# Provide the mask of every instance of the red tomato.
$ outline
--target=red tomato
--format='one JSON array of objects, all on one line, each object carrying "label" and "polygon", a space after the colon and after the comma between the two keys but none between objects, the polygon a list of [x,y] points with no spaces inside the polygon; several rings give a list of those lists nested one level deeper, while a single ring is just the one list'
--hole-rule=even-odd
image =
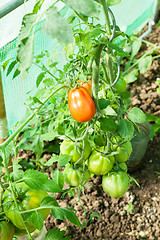
[{"label": "red tomato", "polygon": [[86,88],[82,87],[80,87],[76,89],[71,89],[68,94],[68,104],[71,115],[76,121],[81,122],[87,122],[91,120],[94,117],[96,110],[94,102]]},{"label": "red tomato", "polygon": [[82,86],[87,89],[90,95],[92,95],[92,80],[85,82],[84,82],[80,80],[77,82]]}]

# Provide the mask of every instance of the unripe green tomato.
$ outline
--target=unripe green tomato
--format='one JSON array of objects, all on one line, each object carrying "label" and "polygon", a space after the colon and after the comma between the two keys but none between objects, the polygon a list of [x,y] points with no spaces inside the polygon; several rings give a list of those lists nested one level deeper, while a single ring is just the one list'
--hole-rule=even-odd
[{"label": "unripe green tomato", "polygon": [[[81,164],[83,161],[83,159],[80,160],[81,156],[82,158],[83,145],[81,142],[80,146],[76,146],[75,142],[74,142],[70,140],[64,140],[60,146],[60,151],[63,155],[64,154],[68,155],[72,157],[71,162],[76,163],[78,161],[79,161],[78,164]],[[85,140],[84,149],[84,160],[86,160],[89,156],[91,152],[92,149],[91,148],[87,140]]]},{"label": "unripe green tomato", "polygon": [[70,164],[67,164],[64,170],[64,179],[66,182],[67,183],[71,185],[72,186],[78,187],[79,185],[83,185],[91,178],[91,174],[88,169],[83,170],[81,167],[79,167],[75,169],[72,168],[74,167]]},{"label": "unripe green tomato", "polygon": [[126,81],[122,78],[120,78],[117,82],[114,87],[116,88],[117,92],[121,93],[122,92],[126,91]]},{"label": "unripe green tomato", "polygon": [[0,240],[12,240],[14,236],[15,230],[14,225],[10,222],[4,221],[0,221]]},{"label": "unripe green tomato", "polygon": [[108,173],[108,174],[103,176],[102,181],[102,186],[105,193],[114,198],[118,198],[122,197],[129,188],[130,184],[130,182],[129,177],[127,173],[123,171],[117,171],[119,172],[114,172]]},{"label": "unripe green tomato", "polygon": [[[112,169],[114,162],[114,157],[112,156],[104,156],[99,152],[98,152],[95,150],[94,150],[89,158],[88,165],[88,167],[89,171],[97,175],[102,175],[106,174]],[[103,148],[102,146],[99,150],[102,152],[103,152]]]},{"label": "unripe green tomato", "polygon": [[115,150],[116,151],[119,153],[115,155],[116,160],[119,162],[126,162],[129,158],[132,152],[132,146],[131,142],[128,141],[126,142],[120,146],[117,147],[115,144],[113,147]]},{"label": "unripe green tomato", "polygon": [[[44,198],[49,196],[47,192],[42,190],[35,190],[30,188],[29,186],[22,182],[23,183],[18,183],[15,185],[16,189],[17,197],[17,201],[20,212],[26,212],[20,215],[16,209],[14,201],[12,194],[9,189],[6,189],[4,193],[2,198],[3,204],[3,209],[5,213],[5,214],[17,228],[21,229],[25,229],[25,226],[23,221],[22,220],[21,215],[24,219],[27,214],[26,211],[28,210],[32,210],[40,207],[41,203],[41,202]],[[49,214],[50,210],[51,209],[45,208],[36,211],[42,214],[44,220],[46,219]],[[35,229],[34,225],[33,225],[32,221],[27,219],[25,223],[29,231],[29,232],[33,232]]]},{"label": "unripe green tomato", "polygon": [[118,165],[119,169],[123,171],[127,172],[128,168],[125,162],[120,162]]},{"label": "unripe green tomato", "polygon": [[100,147],[103,146],[105,146],[106,143],[103,137],[104,136],[98,135],[96,135],[94,139],[95,144]]}]

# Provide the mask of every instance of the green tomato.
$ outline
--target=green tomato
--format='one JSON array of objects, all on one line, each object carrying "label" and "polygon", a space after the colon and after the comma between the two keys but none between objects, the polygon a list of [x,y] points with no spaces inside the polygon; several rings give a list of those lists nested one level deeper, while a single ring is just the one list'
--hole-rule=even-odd
[{"label": "green tomato", "polygon": [[[71,162],[76,163],[77,161],[80,165],[83,161],[83,159],[81,159],[82,155],[83,144],[81,142],[79,146],[76,146],[76,145],[73,141],[69,140],[64,140],[60,146],[60,151],[63,155],[64,154],[68,155],[72,157]],[[86,160],[89,156],[91,152],[92,149],[91,148],[87,140],[85,140],[84,153],[84,160]]]},{"label": "green tomato", "polygon": [[[40,191],[29,188],[25,183],[19,183],[15,185],[15,193],[18,204],[19,210],[21,211],[25,211],[35,209],[39,207],[40,207],[41,202],[45,197],[49,196],[47,192],[46,191],[38,190]],[[20,214],[15,210],[16,208],[13,197],[11,192],[7,189],[4,193],[2,198],[3,204],[3,209],[5,213],[5,214],[12,222],[17,228],[21,229],[25,229],[25,227],[21,217],[22,215],[23,219],[24,219],[27,213],[25,213],[20,216]],[[29,231],[32,232],[36,229],[35,228],[31,220],[32,219],[27,219],[25,223]],[[50,210],[48,209],[41,209],[36,211],[42,214],[44,220],[49,214]]]},{"label": "green tomato", "polygon": [[[88,167],[89,171],[97,175],[102,175],[106,174],[110,171],[111,171],[112,168],[114,163],[114,157],[112,156],[107,156],[103,155],[99,152],[95,150],[94,150],[89,158],[88,165]],[[99,150],[100,150],[102,153],[104,148],[102,146]]]},{"label": "green tomato", "polygon": [[126,163],[122,162],[118,164],[119,170],[121,170],[127,172],[128,168]]},{"label": "green tomato", "polygon": [[122,78],[120,78],[117,83],[116,83],[114,87],[116,88],[117,92],[121,93],[122,92],[126,91],[126,81]]},{"label": "green tomato", "polygon": [[14,236],[15,230],[14,225],[10,222],[5,221],[1,221],[0,224],[0,240],[12,240]]},{"label": "green tomato", "polygon": [[69,184],[72,186],[78,187],[79,185],[83,185],[91,178],[91,174],[88,169],[83,170],[81,167],[79,167],[75,169],[73,167],[71,164],[67,164],[64,170],[64,180]]},{"label": "green tomato", "polygon": [[129,188],[130,184],[130,182],[129,177],[127,173],[123,171],[117,171],[119,172],[114,172],[108,173],[108,174],[103,176],[102,181],[102,186],[105,193],[114,198],[118,198],[122,197]]},{"label": "green tomato", "polygon": [[115,159],[119,162],[126,162],[129,158],[132,152],[132,146],[131,142],[127,141],[129,142],[126,142],[120,146],[117,147],[117,145],[113,145],[114,150],[118,152],[119,153],[115,155]]},{"label": "green tomato", "polygon": [[100,146],[105,146],[106,144],[106,142],[102,135],[99,134],[95,136],[94,141],[97,146],[102,147]]}]

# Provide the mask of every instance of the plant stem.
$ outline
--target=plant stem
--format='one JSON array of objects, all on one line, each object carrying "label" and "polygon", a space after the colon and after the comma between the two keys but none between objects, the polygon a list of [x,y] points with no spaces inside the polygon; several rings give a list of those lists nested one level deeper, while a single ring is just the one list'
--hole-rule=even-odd
[{"label": "plant stem", "polygon": [[99,0],[100,4],[101,3],[105,18],[107,30],[107,32],[110,38],[111,34],[111,30],[109,17],[108,10],[108,6],[106,5],[106,1],[104,0]]},{"label": "plant stem", "polygon": [[[109,19],[108,6],[106,5],[106,1],[104,0],[99,0],[102,6],[102,7],[104,14],[106,23],[107,33],[107,34],[109,37],[110,38],[112,33],[111,30],[110,20]],[[114,78],[114,74],[113,70],[112,61],[111,57],[108,55],[112,54],[112,51],[109,47],[108,49],[108,53],[106,55],[106,59],[108,67],[108,72],[111,84],[112,82],[113,84]]]},{"label": "plant stem", "polygon": [[0,145],[0,150],[4,151],[5,148],[16,136],[23,128],[32,118],[33,120],[33,118],[38,112],[47,102],[53,95],[59,91],[64,88],[68,88],[68,86],[66,85],[64,85],[60,87],[50,94],[38,108],[23,122],[17,129],[10,137],[6,139],[7,140]]}]

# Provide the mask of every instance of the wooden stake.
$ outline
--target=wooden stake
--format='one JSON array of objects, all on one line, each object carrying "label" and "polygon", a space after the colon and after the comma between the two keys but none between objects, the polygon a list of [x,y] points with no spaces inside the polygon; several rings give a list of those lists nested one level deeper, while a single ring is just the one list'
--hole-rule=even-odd
[{"label": "wooden stake", "polygon": [[[0,144],[1,144],[5,141],[8,136],[8,130],[7,125],[6,114],[5,107],[4,98],[2,85],[1,74],[0,72]],[[11,155],[10,157],[8,166],[12,166],[12,164]],[[10,173],[12,170],[12,168],[9,168]],[[4,171],[5,173],[5,169],[1,169]]]}]

